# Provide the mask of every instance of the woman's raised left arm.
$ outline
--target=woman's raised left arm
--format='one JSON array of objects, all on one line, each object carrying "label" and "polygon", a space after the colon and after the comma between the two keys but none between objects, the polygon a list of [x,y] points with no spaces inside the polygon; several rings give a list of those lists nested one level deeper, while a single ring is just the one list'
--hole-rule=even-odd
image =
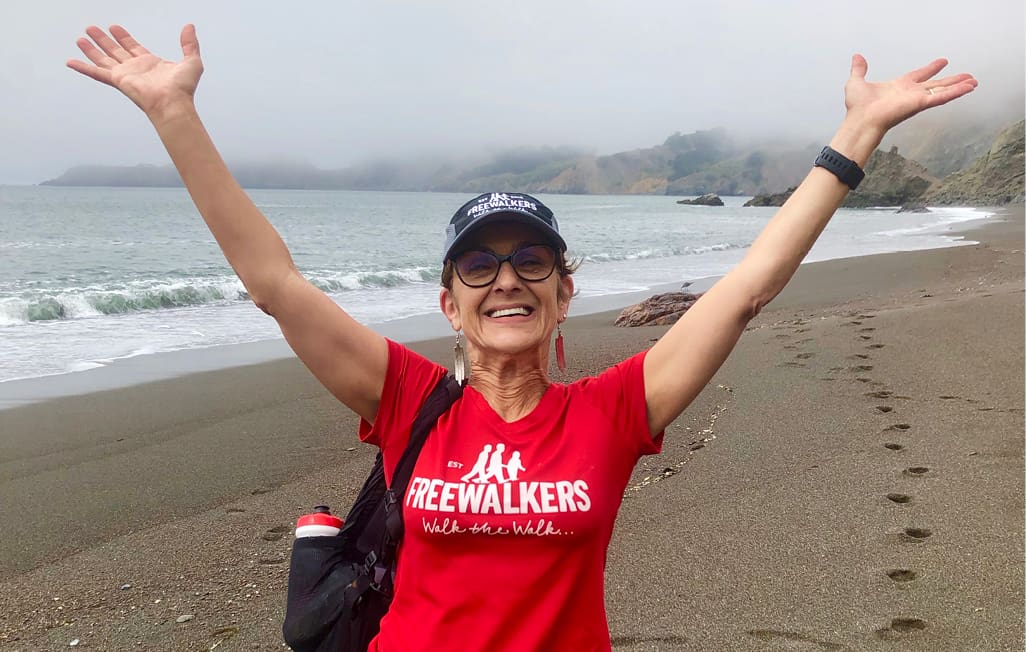
[{"label": "woman's raised left arm", "polygon": [[[690,404],[724,362],[750,320],[784,288],[850,189],[837,176],[821,167],[814,167],[753,243],[743,260],[698,300],[646,355],[644,371],[649,424],[652,433],[661,432]],[[851,75],[845,86],[846,116],[829,144],[832,149],[863,167],[890,128],[922,111],[948,103],[974,90],[978,82],[968,73],[933,79],[948,63],[943,58],[888,82],[876,83],[866,81],[867,62],[860,54],[852,58]]]}]

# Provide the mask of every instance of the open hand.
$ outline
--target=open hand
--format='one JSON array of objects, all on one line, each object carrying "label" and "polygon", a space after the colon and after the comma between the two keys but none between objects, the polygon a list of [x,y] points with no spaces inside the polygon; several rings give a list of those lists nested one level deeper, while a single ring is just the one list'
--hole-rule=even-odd
[{"label": "open hand", "polygon": [[108,34],[96,26],[87,27],[86,33],[90,38],[79,38],[76,44],[91,63],[73,59],[67,62],[68,67],[93,79],[118,89],[151,117],[183,101],[191,103],[203,70],[195,28],[190,23],[181,30],[181,45],[184,57],[179,63],[165,60],[151,53],[130,35],[122,26],[112,25]]},{"label": "open hand", "polygon": [[867,82],[865,78],[868,66],[866,59],[859,54],[855,54],[852,59],[851,75],[845,86],[845,101],[849,116],[885,131],[918,113],[927,109],[948,103],[974,90],[979,83],[972,75],[963,73],[938,79],[933,79],[949,62],[945,59],[938,59],[920,68],[888,82]]}]

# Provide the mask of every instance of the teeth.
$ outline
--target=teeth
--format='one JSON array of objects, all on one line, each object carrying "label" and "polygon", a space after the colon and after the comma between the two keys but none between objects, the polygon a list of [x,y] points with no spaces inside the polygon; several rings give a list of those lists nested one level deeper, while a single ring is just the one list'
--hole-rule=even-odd
[{"label": "teeth", "polygon": [[523,315],[525,316],[529,314],[528,309],[521,307],[516,308],[512,308],[504,309],[497,310],[491,313],[491,317],[501,317],[517,315]]}]

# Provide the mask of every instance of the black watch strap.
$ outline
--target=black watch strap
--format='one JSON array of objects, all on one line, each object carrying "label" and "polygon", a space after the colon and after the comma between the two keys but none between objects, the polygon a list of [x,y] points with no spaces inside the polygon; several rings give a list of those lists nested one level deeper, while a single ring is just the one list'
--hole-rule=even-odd
[{"label": "black watch strap", "polygon": [[851,190],[855,190],[865,176],[864,171],[854,162],[830,147],[826,145],[815,160],[814,166],[822,167],[837,176],[839,180],[847,185]]}]

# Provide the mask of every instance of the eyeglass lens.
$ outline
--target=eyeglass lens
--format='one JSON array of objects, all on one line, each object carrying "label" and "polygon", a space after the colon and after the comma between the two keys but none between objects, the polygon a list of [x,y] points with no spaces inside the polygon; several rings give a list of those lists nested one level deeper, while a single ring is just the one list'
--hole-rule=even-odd
[{"label": "eyeglass lens", "polygon": [[454,260],[456,270],[463,283],[472,287],[482,287],[491,283],[496,279],[502,263],[509,261],[518,277],[526,281],[540,281],[545,279],[553,272],[556,260],[554,249],[545,245],[531,245],[517,250],[507,255],[501,256],[489,251],[470,250],[461,254]]}]

